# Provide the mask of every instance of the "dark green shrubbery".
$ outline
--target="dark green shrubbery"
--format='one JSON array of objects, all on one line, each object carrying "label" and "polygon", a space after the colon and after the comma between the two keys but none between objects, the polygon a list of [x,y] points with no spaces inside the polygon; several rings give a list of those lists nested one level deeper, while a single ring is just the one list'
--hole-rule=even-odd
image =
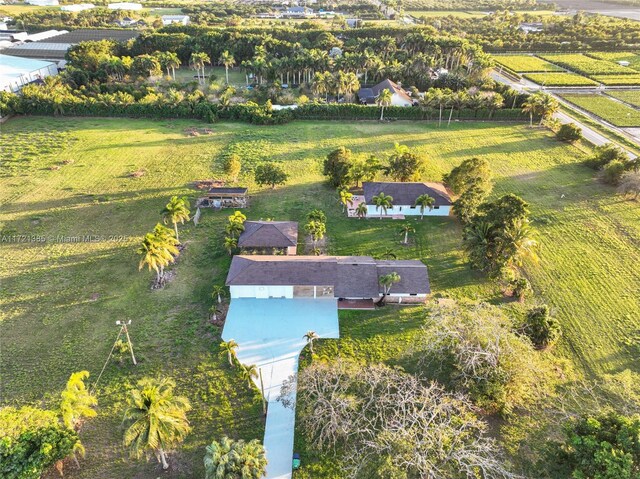
[{"label": "dark green shrubbery", "polygon": [[582,133],[582,129],[573,123],[562,124],[557,133],[557,138],[562,141],[570,142],[574,142],[579,140],[583,137]]}]

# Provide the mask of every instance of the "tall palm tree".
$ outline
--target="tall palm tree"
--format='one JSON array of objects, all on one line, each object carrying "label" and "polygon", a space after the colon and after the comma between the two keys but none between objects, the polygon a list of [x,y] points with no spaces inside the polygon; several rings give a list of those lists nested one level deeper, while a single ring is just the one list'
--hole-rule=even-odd
[{"label": "tall palm tree", "polygon": [[230,365],[233,366],[233,362],[237,357],[237,353],[236,351],[239,347],[238,343],[235,340],[231,339],[228,341],[224,341],[220,343],[220,351],[222,355],[226,354]]},{"label": "tall palm tree", "polygon": [[226,291],[225,287],[222,285],[214,285],[212,289],[212,297],[216,299],[218,304],[222,302],[222,298]]},{"label": "tall palm tree", "polygon": [[242,365],[240,373],[242,379],[247,381],[249,388],[252,384],[252,379],[257,379],[259,374],[257,366],[255,365]]},{"label": "tall palm tree", "polygon": [[339,192],[340,202],[342,205],[342,211],[344,212],[347,207],[353,205],[353,194],[347,190],[345,189],[340,189]]},{"label": "tall palm tree", "polygon": [[238,245],[238,239],[234,237],[225,237],[224,242],[224,247],[227,251],[230,256],[232,256]]},{"label": "tall palm tree", "polygon": [[259,479],[265,475],[267,462],[265,450],[258,440],[253,440],[247,443],[241,440],[237,441],[233,441],[227,437],[223,437],[220,442],[214,441],[207,447],[204,459],[205,473],[205,479],[226,479],[230,478],[253,479]]},{"label": "tall palm tree", "polygon": [[164,223],[170,222],[173,224],[176,238],[179,242],[178,228],[177,225],[179,221],[182,224],[190,219],[190,205],[187,197],[183,197],[173,196],[163,210],[162,212]]},{"label": "tall palm tree", "polygon": [[408,244],[408,235],[415,232],[415,228],[409,223],[404,223],[401,227],[399,233],[405,236],[404,237],[403,244],[406,245]]},{"label": "tall palm tree", "polygon": [[206,53],[202,52],[195,52],[191,54],[190,60],[190,64],[195,71],[196,69],[198,76],[198,80],[201,85],[204,84],[205,72],[205,65],[211,63],[210,57]]},{"label": "tall palm tree", "polygon": [[229,68],[231,68],[236,64],[235,60],[233,56],[229,51],[225,50],[222,54],[219,59],[219,63],[224,65],[225,69],[226,83],[229,84]]},{"label": "tall palm tree", "polygon": [[157,285],[162,282],[164,274],[164,268],[175,261],[175,258],[179,253],[177,246],[179,244],[174,235],[174,231],[158,223],[152,233],[146,234],[138,251],[142,258],[139,264],[139,269],[141,269],[146,265],[148,269],[156,271],[157,277]]},{"label": "tall palm tree", "polygon": [[392,92],[388,89],[383,89],[376,98],[376,104],[381,107],[381,112],[380,121],[384,121],[384,110],[385,106],[390,106],[392,99]]},{"label": "tall palm tree", "polygon": [[123,442],[125,447],[129,448],[130,454],[138,458],[147,451],[152,451],[158,455],[164,471],[169,467],[166,456],[167,450],[180,443],[191,429],[185,413],[191,409],[189,400],[185,397],[174,395],[175,382],[169,378],[154,379],[150,378],[144,378],[137,383],[137,388],[133,389],[128,399],[129,406],[124,413],[123,423],[125,427]]},{"label": "tall palm tree", "polygon": [[504,249],[503,254],[508,255],[516,265],[521,265],[523,259],[528,258],[533,261],[538,261],[537,251],[539,245],[535,237],[535,230],[530,226],[528,221],[518,220],[510,227],[505,230],[502,240]]},{"label": "tall palm tree", "polygon": [[176,78],[175,73],[175,69],[181,67],[181,61],[177,54],[173,52],[165,52],[165,62],[166,68],[170,68],[172,72],[172,75],[174,82]]},{"label": "tall palm tree", "polygon": [[79,371],[71,374],[65,389],[61,394],[61,402],[60,406],[63,423],[68,428],[74,430],[79,429],[82,418],[96,417],[97,413],[93,407],[97,405],[97,399],[87,389],[84,381],[89,377],[89,371]]},{"label": "tall palm tree", "polygon": [[420,207],[421,219],[423,219],[424,215],[425,208],[427,208],[431,211],[435,203],[435,199],[431,197],[427,194],[423,194],[416,198],[415,205]]},{"label": "tall palm tree", "polygon": [[306,340],[310,350],[311,354],[313,354],[313,342],[320,337],[319,336],[315,331],[309,331],[302,337]]},{"label": "tall palm tree", "polygon": [[354,96],[355,92],[359,90],[360,86],[360,83],[355,73],[350,72],[345,75],[343,79],[342,87],[345,94],[346,99],[350,102],[352,101]]},{"label": "tall palm tree", "polygon": [[449,127],[452,120],[453,111],[455,110],[460,111],[469,101],[469,96],[465,91],[460,91],[452,94],[449,98],[449,105],[451,109],[448,122]]},{"label": "tall palm tree", "polygon": [[367,206],[365,202],[360,202],[356,208],[355,212],[359,219],[361,219],[367,216],[368,210]]},{"label": "tall palm tree", "polygon": [[382,192],[377,195],[373,196],[372,200],[376,208],[376,211],[380,209],[380,219],[382,219],[383,215],[386,215],[388,209],[393,207],[393,197],[385,194]]},{"label": "tall palm tree", "polygon": [[383,295],[379,302],[382,306],[386,300],[386,296],[388,296],[390,292],[392,286],[397,283],[400,282],[401,278],[397,272],[391,272],[390,274],[384,275],[379,278],[379,283],[383,288]]}]

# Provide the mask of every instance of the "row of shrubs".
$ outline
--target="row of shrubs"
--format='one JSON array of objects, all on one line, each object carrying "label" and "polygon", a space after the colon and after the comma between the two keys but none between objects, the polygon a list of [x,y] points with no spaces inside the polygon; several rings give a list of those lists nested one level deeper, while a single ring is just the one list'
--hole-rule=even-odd
[{"label": "row of shrubs", "polygon": [[[261,105],[251,102],[223,107],[209,102],[172,104],[168,103],[151,103],[109,104],[90,97],[66,97],[62,99],[21,97],[13,94],[1,94],[0,99],[0,115],[23,114],[69,116],[132,117],[155,118],[193,118],[203,120],[211,123],[219,120],[231,120],[263,125],[282,124],[295,120],[376,120],[380,118],[380,107],[350,104],[306,104],[295,109],[273,110],[270,104]],[[453,111],[452,118],[460,120],[527,121],[527,117],[518,109],[503,109],[492,111],[484,109],[476,110],[462,109]],[[440,116],[439,110],[431,110],[415,107],[385,107],[384,118],[390,120],[438,120]],[[448,121],[451,111],[445,110],[442,115],[442,121]]]}]

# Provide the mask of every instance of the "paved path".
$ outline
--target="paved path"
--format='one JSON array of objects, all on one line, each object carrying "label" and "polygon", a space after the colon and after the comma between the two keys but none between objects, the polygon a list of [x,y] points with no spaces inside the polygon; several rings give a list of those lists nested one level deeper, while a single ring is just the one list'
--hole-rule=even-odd
[{"label": "paved path", "polygon": [[[295,422],[295,411],[284,407],[277,401],[283,381],[296,373],[298,369],[298,357],[306,342],[303,337],[309,331],[314,331],[322,338],[339,338],[339,328],[336,299],[246,299],[231,299],[222,337],[226,341],[233,339],[240,345],[237,351],[238,360],[243,364],[250,365],[255,364],[262,372],[265,396],[268,403],[268,410],[263,444],[266,450],[268,463],[266,479],[290,479],[292,474],[292,460]],[[256,384],[260,389],[260,380],[256,379]]]}]

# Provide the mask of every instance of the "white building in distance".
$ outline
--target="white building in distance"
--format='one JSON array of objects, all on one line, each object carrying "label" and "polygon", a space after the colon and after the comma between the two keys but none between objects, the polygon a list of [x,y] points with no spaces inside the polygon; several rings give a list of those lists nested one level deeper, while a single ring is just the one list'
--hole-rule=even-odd
[{"label": "white building in distance", "polygon": [[117,3],[112,3],[108,4],[108,9],[113,10],[119,10],[138,11],[143,9],[142,4],[138,3],[123,2],[119,2]]},{"label": "white building in distance", "polygon": [[94,9],[96,5],[89,3],[83,3],[81,4],[77,4],[63,5],[60,7],[61,11],[70,12],[78,12],[86,10]]},{"label": "white building in distance", "polygon": [[169,25],[175,23],[179,24],[186,25],[188,24],[190,19],[188,15],[164,15],[160,18],[162,19],[163,25]]},{"label": "white building in distance", "polygon": [[58,6],[60,1],[56,0],[25,0],[25,3],[29,5],[38,6]]}]

